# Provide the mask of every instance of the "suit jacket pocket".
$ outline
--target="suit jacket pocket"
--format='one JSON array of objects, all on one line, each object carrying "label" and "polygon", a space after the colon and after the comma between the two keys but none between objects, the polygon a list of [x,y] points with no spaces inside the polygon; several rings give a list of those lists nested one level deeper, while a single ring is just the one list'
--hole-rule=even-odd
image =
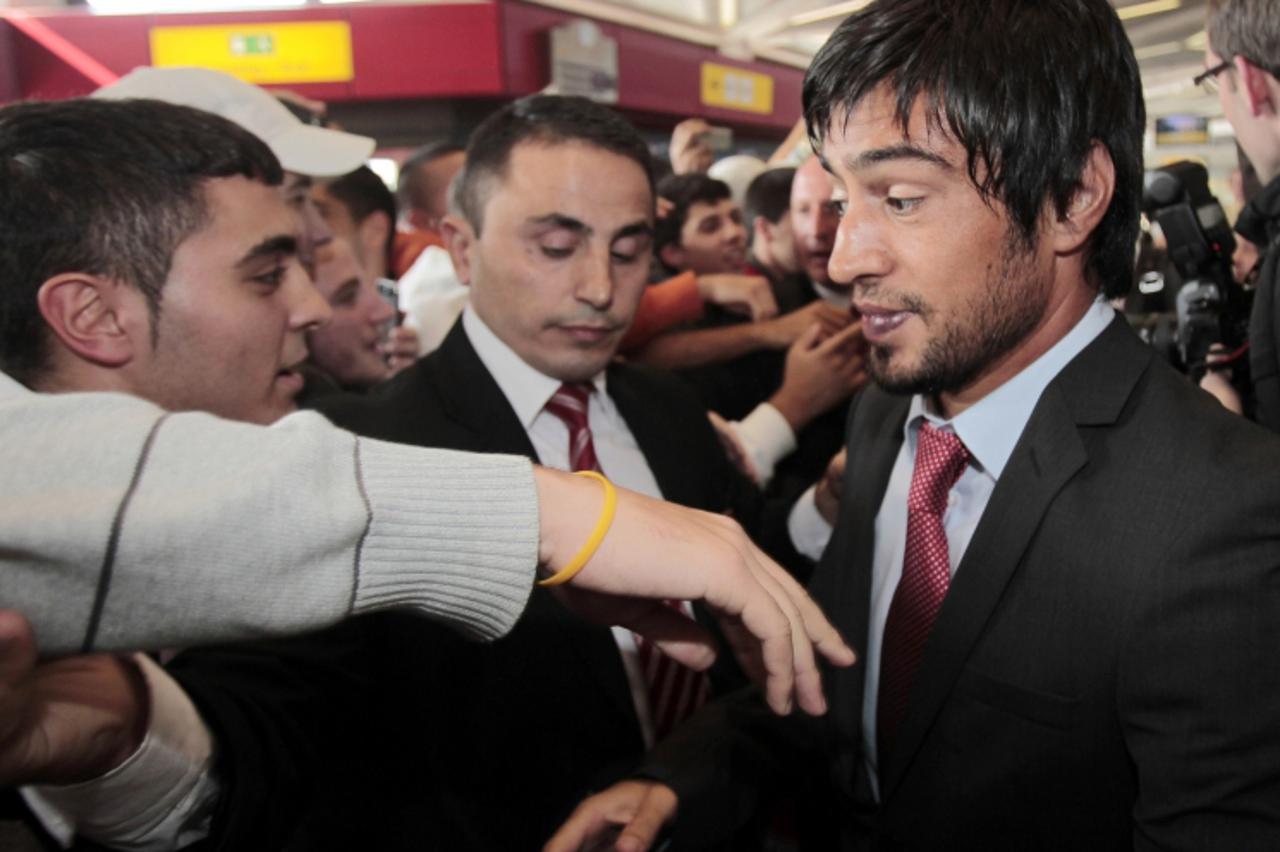
[{"label": "suit jacket pocket", "polygon": [[964,672],[957,683],[956,692],[994,708],[1050,728],[1066,730],[1074,726],[1080,699],[1031,689],[996,678],[971,669]]}]

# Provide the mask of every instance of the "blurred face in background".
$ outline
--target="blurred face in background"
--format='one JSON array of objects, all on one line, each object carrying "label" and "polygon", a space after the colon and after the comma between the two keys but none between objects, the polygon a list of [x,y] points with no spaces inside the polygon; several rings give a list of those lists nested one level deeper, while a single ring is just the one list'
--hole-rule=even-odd
[{"label": "blurred face in background", "polygon": [[837,206],[832,203],[833,186],[831,178],[823,168],[817,157],[810,157],[797,171],[793,182],[790,207],[791,227],[794,238],[796,259],[801,270],[814,282],[839,289],[847,289],[847,285],[833,282],[827,268],[834,245],[839,216]]},{"label": "blurred face in background", "polygon": [[390,371],[380,347],[386,330],[395,316],[395,310],[379,293],[373,280],[358,263],[348,242],[340,239],[332,242],[322,255],[317,269],[315,285],[332,310],[332,318],[328,323],[309,332],[310,361],[342,387],[365,389],[388,378]]},{"label": "blurred face in background", "polygon": [[680,271],[692,271],[697,274],[740,273],[746,258],[746,232],[741,211],[732,199],[723,199],[716,202],[695,202],[689,206],[680,235],[680,244],[665,246],[662,252],[664,264]]}]

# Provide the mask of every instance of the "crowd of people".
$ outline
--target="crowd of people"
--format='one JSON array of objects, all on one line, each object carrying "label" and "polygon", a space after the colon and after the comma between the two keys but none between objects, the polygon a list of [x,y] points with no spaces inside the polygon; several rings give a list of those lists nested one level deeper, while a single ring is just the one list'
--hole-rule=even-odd
[{"label": "crowd of people", "polygon": [[716,159],[705,120],[681,122],[664,164],[622,114],[584,98],[536,94],[499,107],[461,145],[435,141],[406,158],[394,190],[367,166],[375,141],[297,116],[308,108],[213,70],[140,68],[87,98],[0,106],[0,501],[0,775],[4,848],[586,850],[1269,849],[1280,837],[1280,504],[1275,341],[1280,120],[1279,0],[1210,0],[1206,70],[1262,183],[1241,224],[1261,251],[1250,343],[1259,425],[1226,409],[1141,342],[1114,307],[1135,278],[1146,119],[1134,50],[1107,0],[876,0],[841,23],[805,74],[804,139],[769,163]]}]

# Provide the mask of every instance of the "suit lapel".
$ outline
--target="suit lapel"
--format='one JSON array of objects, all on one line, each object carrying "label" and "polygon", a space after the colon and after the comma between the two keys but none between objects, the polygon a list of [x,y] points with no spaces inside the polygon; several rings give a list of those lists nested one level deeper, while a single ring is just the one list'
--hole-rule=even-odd
[{"label": "suit lapel", "polygon": [[538,462],[536,452],[526,432],[499,386],[477,355],[459,320],[451,330],[433,357],[438,370],[437,393],[443,414],[473,435],[472,449],[481,452],[520,454]]},{"label": "suit lapel", "polygon": [[1033,536],[1057,495],[1074,474],[1089,462],[1079,426],[1113,424],[1151,358],[1119,317],[1049,385],[1036,407],[1003,472],[956,573],[930,635],[891,760],[880,765],[882,800],[887,800],[895,790],[956,681],[972,649],[1024,555]]}]

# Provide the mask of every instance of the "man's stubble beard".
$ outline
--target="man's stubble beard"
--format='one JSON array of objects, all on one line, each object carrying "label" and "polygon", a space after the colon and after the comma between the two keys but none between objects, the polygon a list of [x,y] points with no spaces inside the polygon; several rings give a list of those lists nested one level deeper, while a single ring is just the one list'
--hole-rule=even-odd
[{"label": "man's stubble beard", "polygon": [[[985,287],[974,297],[962,305],[960,313],[946,318],[945,323],[926,343],[918,365],[909,372],[891,369],[893,347],[872,344],[867,368],[874,381],[888,392],[902,395],[954,393],[972,384],[990,366],[1024,340],[1042,320],[1048,304],[1049,282],[1037,278],[1027,241],[1011,227],[1006,235],[998,269],[988,268]],[[937,315],[922,299],[908,295],[905,300],[926,325]]]}]

